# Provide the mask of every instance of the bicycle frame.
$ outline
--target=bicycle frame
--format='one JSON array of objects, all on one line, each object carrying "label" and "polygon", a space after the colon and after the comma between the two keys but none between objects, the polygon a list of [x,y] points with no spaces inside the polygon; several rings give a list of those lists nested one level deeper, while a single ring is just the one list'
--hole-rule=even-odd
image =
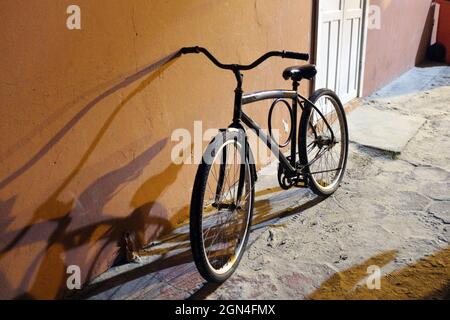
[{"label": "bicycle frame", "polygon": [[[232,126],[234,126],[241,121],[248,127],[254,131],[257,135],[278,158],[279,162],[283,165],[286,170],[292,174],[297,174],[302,173],[303,168],[297,168],[296,162],[298,129],[296,120],[299,106],[302,110],[308,106],[315,109],[318,113],[331,133],[334,141],[334,133],[326,118],[316,106],[308,99],[299,94],[296,90],[271,90],[269,91],[265,91],[255,92],[243,95],[242,94],[241,103],[238,102],[235,108],[237,114],[237,118],[234,118]],[[277,99],[292,99],[292,114],[291,145],[290,160],[283,154],[277,144],[271,136],[265,134],[261,127],[244,112],[242,110],[242,106],[264,100],[274,100]],[[236,94],[236,99],[240,98]],[[294,83],[294,89],[296,86]]]},{"label": "bicycle frame", "polygon": [[[254,103],[265,100],[284,99],[292,99],[292,118],[297,119],[298,107],[303,105],[298,101],[299,96],[296,91],[286,90],[273,90],[271,91],[265,91],[250,93],[242,96],[241,103],[240,105],[236,106],[239,118],[234,119],[233,124],[235,125],[237,121],[242,121],[246,126],[254,131],[257,135],[278,158],[281,164],[292,174],[297,173],[296,165],[297,143],[297,130],[298,132],[297,124],[295,120],[291,123],[292,129],[290,161],[287,158],[281,151],[277,144],[272,137],[264,133],[261,127],[244,112],[242,110],[242,106],[245,105]],[[308,100],[300,96],[304,101]]]},{"label": "bicycle frame", "polygon": [[[253,69],[266,60],[271,57],[279,56],[277,57],[309,61],[309,55],[301,53],[282,51],[272,51],[265,54],[249,65],[225,64],[218,61],[207,49],[200,47],[187,47],[180,50],[180,54],[198,53],[202,53],[219,68],[232,71],[234,73],[237,83],[235,93],[233,117],[233,121],[230,127],[238,128],[242,128],[241,122],[251,129],[255,131],[258,136],[278,158],[282,166],[292,175],[301,174],[304,168],[297,168],[297,163],[296,159],[297,153],[297,140],[298,134],[297,119],[298,107],[300,106],[302,110],[306,107],[314,108],[322,119],[331,133],[333,142],[334,138],[334,133],[326,118],[318,108],[309,100],[298,93],[299,81],[293,81],[293,90],[275,90],[250,93],[244,95],[242,88],[243,80],[243,75],[241,71]],[[290,143],[291,147],[290,160],[283,155],[278,145],[271,136],[266,135],[260,127],[246,114],[242,110],[242,106],[264,100],[272,100],[275,99],[292,99],[292,126]]]}]

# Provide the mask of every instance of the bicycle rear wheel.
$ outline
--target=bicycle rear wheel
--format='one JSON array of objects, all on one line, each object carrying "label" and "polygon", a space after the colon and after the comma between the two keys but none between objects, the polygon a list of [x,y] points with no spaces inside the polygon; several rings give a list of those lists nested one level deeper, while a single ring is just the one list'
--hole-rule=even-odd
[{"label": "bicycle rear wheel", "polygon": [[237,267],[243,255],[248,239],[253,212],[254,198],[254,183],[249,161],[246,139],[244,131],[231,129],[221,133],[215,137],[206,150],[196,176],[191,200],[190,223],[190,230],[191,246],[195,263],[200,274],[208,281],[221,283],[230,277]]},{"label": "bicycle rear wheel", "polygon": [[333,91],[326,89],[320,89],[313,94],[310,100],[317,108],[318,110],[311,107],[306,107],[301,118],[299,135],[299,148],[301,165],[305,167],[304,172],[308,176],[309,186],[318,196],[329,196],[337,190],[343,178],[346,168],[348,153],[348,130],[345,112],[343,106],[338,97]]}]

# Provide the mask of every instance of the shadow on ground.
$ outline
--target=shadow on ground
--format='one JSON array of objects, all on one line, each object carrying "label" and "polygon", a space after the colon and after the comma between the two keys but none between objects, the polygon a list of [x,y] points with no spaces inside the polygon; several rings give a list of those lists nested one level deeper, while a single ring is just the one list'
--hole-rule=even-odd
[{"label": "shadow on ground", "polygon": [[[81,291],[72,297],[78,299],[203,299],[216,290],[218,285],[205,283],[196,270],[191,253],[189,237],[189,223],[184,223],[170,234],[154,242],[139,252],[141,262],[117,267],[107,272]],[[249,245],[256,239],[265,226],[275,223],[282,218],[292,216],[320,203],[323,199],[318,197],[310,198],[292,207],[285,207],[280,210],[280,203],[287,202],[295,192],[299,198],[305,195],[305,191],[298,189],[282,192],[281,188],[277,187],[256,192],[255,211]]]},{"label": "shadow on ground", "polygon": [[385,275],[381,278],[380,289],[369,289],[364,280],[368,277],[367,271],[369,266],[375,265],[381,268],[395,259],[397,251],[389,251],[373,257],[361,264],[335,274],[321,285],[322,286],[310,295],[308,299],[319,300],[379,300],[438,299],[450,299],[450,247],[432,255],[424,258],[415,263],[404,268]]}]

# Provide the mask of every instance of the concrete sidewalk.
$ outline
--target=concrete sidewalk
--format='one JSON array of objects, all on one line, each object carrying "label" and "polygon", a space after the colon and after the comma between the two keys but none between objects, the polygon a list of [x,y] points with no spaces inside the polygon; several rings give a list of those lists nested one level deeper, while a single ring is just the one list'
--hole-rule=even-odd
[{"label": "concrete sidewalk", "polygon": [[[257,185],[258,192],[254,226],[248,248],[236,273],[222,286],[205,285],[197,273],[190,254],[187,226],[180,228],[147,251],[140,264],[131,264],[115,268],[98,278],[86,295],[93,299],[175,299],[198,298],[221,299],[279,299],[378,298],[391,299],[445,297],[450,281],[450,106],[450,67],[445,67],[414,68],[398,80],[365,100],[360,109],[367,108],[383,112],[385,116],[423,119],[401,148],[394,160],[390,152],[366,147],[367,143],[351,143],[347,173],[342,186],[333,196],[326,199],[316,198],[309,190],[297,189],[282,192],[277,186],[276,176],[265,176]],[[369,265],[380,266],[383,276],[381,290],[368,290],[364,285]],[[263,170],[276,170],[274,165]],[[381,130],[384,123],[377,123]]]},{"label": "concrete sidewalk", "polygon": [[349,137],[351,142],[364,146],[398,154],[402,152],[410,140],[415,136],[426,120],[422,117],[402,115],[388,111],[383,111],[369,106],[365,106],[354,111],[348,116]]}]

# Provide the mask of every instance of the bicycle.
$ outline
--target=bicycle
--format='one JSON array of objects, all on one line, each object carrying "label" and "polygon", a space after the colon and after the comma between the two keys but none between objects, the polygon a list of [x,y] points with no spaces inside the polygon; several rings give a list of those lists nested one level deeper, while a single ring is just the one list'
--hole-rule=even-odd
[{"label": "bicycle", "polygon": [[[181,48],[181,54],[203,53],[216,67],[233,72],[237,82],[232,123],[225,129],[221,129],[218,134],[209,144],[205,151],[196,175],[192,194],[190,210],[190,237],[193,256],[196,267],[205,280],[211,282],[222,283],[231,276],[236,269],[243,255],[248,240],[253,213],[255,196],[254,187],[257,177],[255,162],[248,141],[244,125],[254,131],[276,155],[278,159],[278,181],[282,189],[286,190],[295,187],[309,187],[319,196],[325,197],[331,195],[338,189],[345,171],[348,154],[348,131],[345,113],[342,103],[333,91],[326,89],[317,90],[308,100],[297,92],[302,79],[312,80],[317,72],[315,66],[310,64],[288,68],[282,73],[284,80],[292,80],[293,90],[276,90],[262,91],[244,94],[242,89],[243,79],[241,72],[253,69],[271,57],[277,57],[309,61],[309,54],[281,51],[273,51],[266,53],[249,65],[225,64],[218,61],[207,49],[200,47]],[[288,139],[282,144],[275,142],[271,128],[273,110],[281,101],[290,112],[291,128]],[[269,131],[268,135],[242,110],[242,106],[264,100],[274,100],[270,108],[269,117]],[[280,149],[291,144],[290,155],[285,156]],[[297,129],[298,107],[302,111],[300,123]]]}]

